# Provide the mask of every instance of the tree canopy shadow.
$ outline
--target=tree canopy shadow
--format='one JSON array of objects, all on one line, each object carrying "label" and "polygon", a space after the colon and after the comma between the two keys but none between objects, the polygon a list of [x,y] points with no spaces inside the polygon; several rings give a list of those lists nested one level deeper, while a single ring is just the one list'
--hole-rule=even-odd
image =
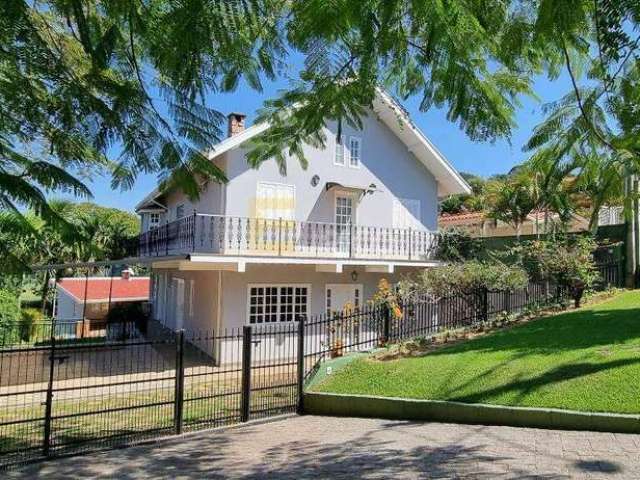
[{"label": "tree canopy shadow", "polygon": [[[463,438],[446,443],[438,443],[410,448],[399,448],[379,435],[373,436],[366,432],[346,442],[322,441],[317,439],[282,441],[274,440],[272,446],[263,450],[257,457],[255,451],[244,451],[232,447],[235,441],[252,442],[253,428],[247,427],[232,432],[213,432],[192,437],[184,440],[174,439],[164,445],[140,446],[94,455],[88,458],[76,457],[50,461],[7,472],[6,479],[44,477],[50,480],[69,480],[100,477],[128,480],[147,478],[213,479],[240,478],[250,479],[389,478],[456,478],[463,474],[479,479],[493,479],[500,470],[501,463],[510,461],[509,478],[520,479],[561,479],[569,476],[554,474],[541,474],[525,466],[520,466],[507,455],[487,452],[482,444],[472,445],[466,444]],[[100,463],[108,464],[108,470],[101,470]]]},{"label": "tree canopy shadow", "polygon": [[[428,355],[446,355],[467,352],[489,352],[524,351],[530,354],[554,354],[561,352],[618,344],[640,339],[640,308],[621,308],[602,309],[595,310],[581,310],[561,313],[550,317],[543,318],[502,330],[457,344],[436,350]],[[638,346],[640,353],[640,340]]]},{"label": "tree canopy shadow", "polygon": [[600,363],[589,363],[585,362],[562,365],[534,377],[523,378],[516,381],[495,387],[482,390],[472,394],[462,395],[458,396],[452,395],[451,400],[472,403],[479,403],[487,400],[488,398],[500,396],[509,393],[516,393],[514,403],[517,403],[528,395],[541,388],[548,385],[573,379],[609,370],[640,363],[640,357],[636,359],[623,359]]}]

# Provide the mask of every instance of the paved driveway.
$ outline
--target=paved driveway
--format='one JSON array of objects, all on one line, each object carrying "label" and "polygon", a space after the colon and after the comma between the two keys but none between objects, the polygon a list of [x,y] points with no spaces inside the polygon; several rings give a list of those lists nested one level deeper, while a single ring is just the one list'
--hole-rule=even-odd
[{"label": "paved driveway", "polygon": [[163,478],[188,479],[229,478],[273,479],[367,478],[477,478],[484,479],[507,478],[529,479],[584,478],[640,478],[640,435],[550,431],[544,430],[409,422],[367,419],[304,416],[216,431],[202,432],[153,444],[37,464],[18,470],[10,471],[5,478],[31,478],[44,477],[48,479],[107,478],[132,479]]}]

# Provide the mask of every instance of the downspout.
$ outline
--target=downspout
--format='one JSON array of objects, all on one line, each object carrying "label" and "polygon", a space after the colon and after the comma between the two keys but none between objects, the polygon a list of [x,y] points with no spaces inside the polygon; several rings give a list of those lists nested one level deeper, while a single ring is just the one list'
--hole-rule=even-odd
[{"label": "downspout", "polygon": [[[221,318],[222,314],[222,281],[223,275],[221,270],[218,270],[218,282],[216,296],[216,318],[214,334],[214,338],[219,338],[221,336],[222,320]],[[221,358],[220,353],[221,347],[220,349],[221,341],[217,340],[214,345],[214,349],[213,356],[215,365],[220,365],[222,359]]]}]

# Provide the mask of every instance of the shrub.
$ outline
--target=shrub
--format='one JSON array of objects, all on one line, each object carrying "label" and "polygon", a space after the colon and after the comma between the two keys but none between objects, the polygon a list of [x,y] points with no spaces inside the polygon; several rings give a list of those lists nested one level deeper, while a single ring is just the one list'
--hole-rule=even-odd
[{"label": "shrub", "polygon": [[393,318],[398,319],[402,317],[402,311],[400,307],[397,292],[394,290],[386,279],[382,278],[378,284],[378,289],[372,299],[372,303],[377,306],[386,307]]},{"label": "shrub", "polygon": [[440,232],[438,245],[437,258],[444,261],[459,262],[476,258],[480,255],[483,247],[482,241],[473,237],[467,232],[461,229],[453,228]]},{"label": "shrub", "polygon": [[[38,324],[42,324],[47,321],[47,319],[39,308],[23,308],[21,312],[21,318],[19,328],[19,335],[21,340],[27,342],[36,336],[36,332]],[[42,333],[51,334],[47,331]]]},{"label": "shrub", "polygon": [[8,290],[0,289],[0,344],[8,344],[15,343],[19,338],[18,326],[21,319],[21,314],[17,295],[13,292]]},{"label": "shrub", "polygon": [[422,270],[416,277],[403,281],[400,287],[402,295],[427,295],[437,298],[445,297],[468,292],[480,288],[486,288],[492,290],[513,290],[526,287],[528,280],[527,272],[518,265],[509,266],[497,261],[490,262],[473,260],[462,263],[458,263]]},{"label": "shrub", "polygon": [[532,277],[541,279],[546,278],[552,279],[560,285],[568,287],[576,307],[580,307],[580,301],[585,290],[591,287],[600,278],[593,259],[593,252],[596,247],[596,242],[589,236],[574,236],[574,237],[549,240],[539,240],[527,242],[512,248],[510,254],[519,259],[518,261],[523,268],[527,270]]}]

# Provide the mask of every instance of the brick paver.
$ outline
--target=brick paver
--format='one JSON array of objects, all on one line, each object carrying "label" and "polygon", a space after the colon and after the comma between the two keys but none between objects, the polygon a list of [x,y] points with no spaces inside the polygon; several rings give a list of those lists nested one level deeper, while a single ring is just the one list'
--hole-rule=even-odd
[{"label": "brick paver", "polygon": [[485,479],[508,478],[526,479],[603,478],[640,478],[640,436],[589,432],[567,432],[546,430],[394,421],[386,420],[303,416],[172,438],[158,443],[35,464],[8,472],[5,478],[29,478],[44,477],[48,479],[105,478],[134,479],[161,478],[191,479],[226,478],[276,479],[363,478],[472,478]]}]

